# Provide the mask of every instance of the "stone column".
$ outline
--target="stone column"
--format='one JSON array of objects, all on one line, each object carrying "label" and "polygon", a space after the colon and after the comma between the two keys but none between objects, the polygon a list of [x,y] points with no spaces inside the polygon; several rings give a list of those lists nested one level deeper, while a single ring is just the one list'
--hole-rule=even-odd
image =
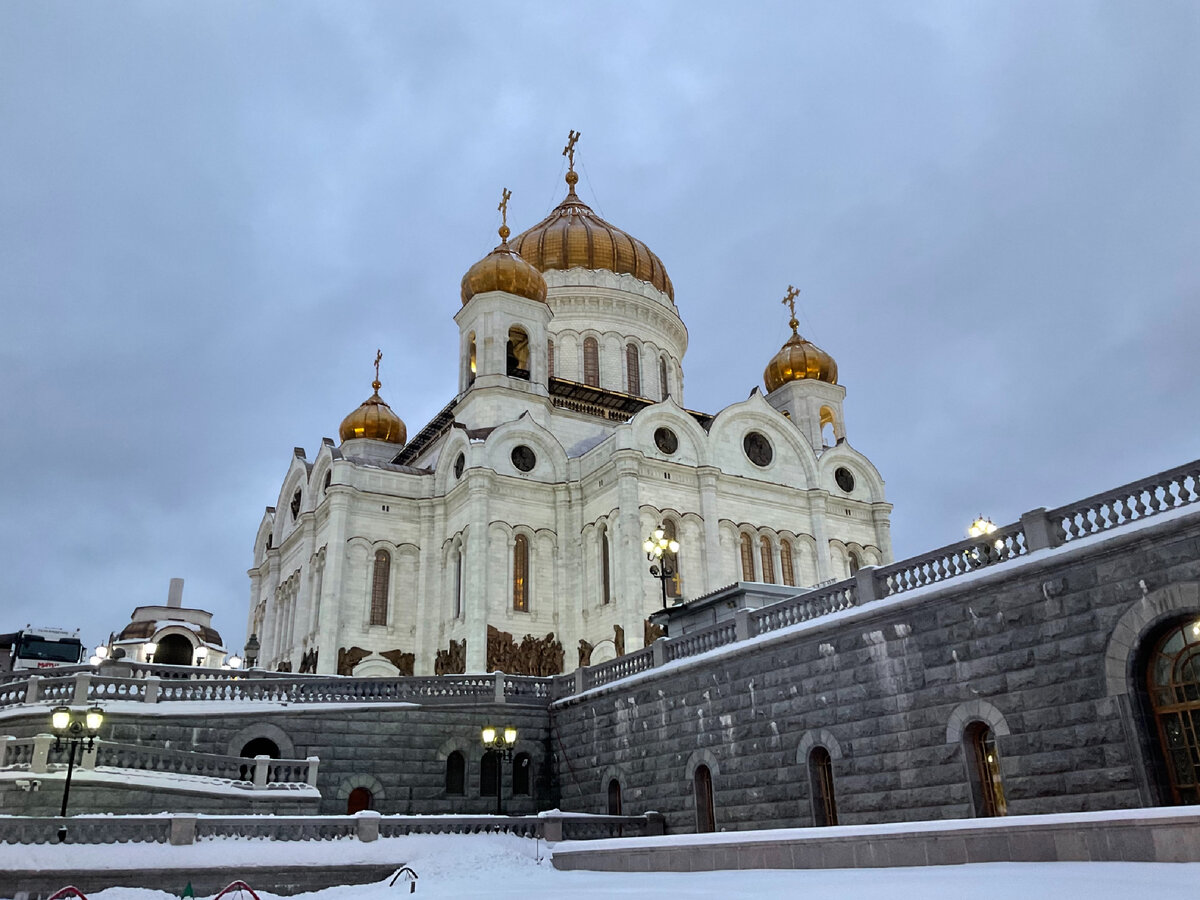
[{"label": "stone column", "polygon": [[827,524],[827,495],[823,492],[810,492],[809,499],[813,533],[816,545],[816,560],[819,582],[828,581],[832,576],[832,571]]},{"label": "stone column", "polygon": [[715,589],[728,581],[722,574],[722,557],[720,547],[720,524],[717,500],[717,489],[718,473],[715,468],[707,467],[698,471],[700,490],[700,511],[703,522],[704,545],[703,550],[703,570],[706,574],[706,583],[692,596],[699,596]]},{"label": "stone column", "polygon": [[894,561],[890,533],[890,506],[875,505],[872,509],[872,520],[875,530],[877,546],[881,549],[882,565],[887,565]]},{"label": "stone column", "polygon": [[481,472],[472,478],[469,487],[469,528],[464,543],[463,596],[467,641],[466,672],[471,673],[486,672],[489,583],[489,492],[492,486],[492,479],[488,473]]},{"label": "stone column", "polygon": [[624,624],[628,651],[642,629],[642,622],[646,615],[656,607],[646,602],[646,586],[650,580],[642,568],[647,565],[641,545],[646,535],[641,535],[638,474],[639,464],[637,459],[626,456],[616,459],[618,510],[615,539],[610,535],[611,566],[610,570],[616,602],[620,604],[617,616]]},{"label": "stone column", "polygon": [[453,616],[453,606],[446,607],[446,595],[436,574],[441,567],[439,561],[443,550],[436,538],[435,519],[435,508],[433,504],[426,502],[419,505],[419,536],[417,582],[415,586],[417,625],[412,651],[414,655],[414,675],[432,675],[437,651],[437,625]]},{"label": "stone column", "polygon": [[346,574],[345,557],[346,532],[350,501],[346,488],[331,484],[328,494],[330,509],[325,567],[322,583],[322,596],[314,600],[321,605],[317,644],[318,651],[317,672],[323,674],[335,674],[337,669],[339,629],[339,606]]}]

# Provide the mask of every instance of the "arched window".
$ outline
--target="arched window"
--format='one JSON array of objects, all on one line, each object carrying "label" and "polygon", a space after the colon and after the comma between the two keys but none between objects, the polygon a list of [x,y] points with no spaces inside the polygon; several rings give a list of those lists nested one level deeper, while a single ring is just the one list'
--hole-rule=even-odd
[{"label": "arched window", "polygon": [[838,824],[833,777],[832,760],[827,748],[818,745],[813,748],[809,755],[808,765],[814,824],[818,826],[829,826]]},{"label": "arched window", "polygon": [[[679,570],[679,559],[677,553],[670,553],[669,551],[664,553],[663,559],[674,573],[667,583],[667,596],[671,598],[681,598],[681,576]],[[677,540],[677,530],[674,521],[670,519],[664,519],[662,523],[665,538],[669,541]]]},{"label": "arched window", "polygon": [[548,374],[549,377],[555,377],[555,348],[553,339],[548,339],[547,344]]},{"label": "arched window", "polygon": [[614,778],[609,781],[607,788],[607,814],[611,816],[622,816],[621,787],[619,781]]},{"label": "arched window", "polygon": [[694,774],[694,793],[696,809],[696,833],[709,833],[715,831],[715,821],[712,780],[709,768],[702,764],[697,767]]},{"label": "arched window", "polygon": [[628,393],[637,396],[641,396],[640,367],[639,350],[636,344],[630,342],[626,348],[626,360]]},{"label": "arched window", "polygon": [[509,330],[506,348],[506,374],[511,377],[529,380],[530,376],[529,344],[527,333],[518,327],[513,327]]},{"label": "arched window", "polygon": [[370,608],[370,625],[387,625],[389,579],[391,559],[387,551],[380,549],[375,553]]},{"label": "arched window", "polygon": [[772,549],[769,538],[764,535],[760,539],[760,553],[763,577],[762,578],[763,582],[774,584],[775,578]]},{"label": "arched window", "polygon": [[667,361],[665,355],[659,359],[659,372],[661,396],[661,400],[666,400],[670,395],[667,370]]},{"label": "arched window", "polygon": [[982,817],[1005,816],[1007,808],[1000,768],[1000,759],[993,730],[986,722],[974,721],[964,730],[963,741],[968,766],[970,783],[976,814]]},{"label": "arched window", "polygon": [[526,753],[519,753],[513,759],[512,782],[512,792],[513,796],[530,794],[532,761],[530,755]]},{"label": "arched window", "polygon": [[782,576],[783,584],[789,586],[795,586],[794,566],[791,542],[787,539],[781,539],[780,544],[780,549]]},{"label": "arched window", "polygon": [[467,384],[469,385],[473,383],[476,377],[477,367],[475,334],[471,333],[469,337],[469,342],[468,361],[469,367],[467,377]]},{"label": "arched window", "polygon": [[153,662],[166,665],[182,665],[189,666],[194,664],[195,649],[190,639],[179,634],[169,634],[159,638],[153,656]]},{"label": "arched window", "polygon": [[264,755],[274,759],[280,758],[280,751],[278,745],[271,739],[264,737],[258,737],[252,739],[244,745],[239,755],[245,758],[253,758],[260,755]]},{"label": "arched window", "polygon": [[463,586],[462,582],[463,578],[463,571],[462,550],[459,548],[454,551],[454,595],[453,599],[454,609],[454,618],[461,618],[463,614]]},{"label": "arched window", "polygon": [[741,564],[743,581],[751,582],[755,580],[754,575],[753,550],[753,543],[750,534],[743,533],[740,538]]},{"label": "arched window", "polygon": [[358,812],[371,809],[373,800],[371,792],[366,787],[356,787],[350,792],[347,802],[347,815],[352,815]]},{"label": "arched window", "polygon": [[1200,620],[1172,627],[1157,643],[1150,657],[1146,675],[1150,702],[1157,725],[1160,749],[1166,764],[1166,774],[1175,804],[1194,804],[1200,802]]},{"label": "arched window", "polygon": [[850,550],[848,553],[848,562],[849,574],[853,575],[858,572],[861,567],[861,559],[856,551]]},{"label": "arched window", "polygon": [[601,559],[600,563],[602,578],[602,603],[606,605],[611,602],[611,581],[610,558],[610,548],[607,530],[601,531],[600,550]]},{"label": "arched window", "polygon": [[493,750],[489,750],[482,756],[480,771],[480,797],[494,797],[498,795],[500,772],[500,754]]},{"label": "arched window", "polygon": [[446,762],[445,790],[448,795],[462,796],[465,792],[465,757],[460,751],[453,751],[448,756]]},{"label": "arched window", "polygon": [[584,379],[584,384],[595,387],[600,387],[600,377],[598,353],[598,344],[595,338],[587,337],[583,343]]},{"label": "arched window", "polygon": [[524,534],[517,534],[514,541],[512,579],[512,603],[514,611],[528,612],[528,581],[529,557],[528,540]]}]

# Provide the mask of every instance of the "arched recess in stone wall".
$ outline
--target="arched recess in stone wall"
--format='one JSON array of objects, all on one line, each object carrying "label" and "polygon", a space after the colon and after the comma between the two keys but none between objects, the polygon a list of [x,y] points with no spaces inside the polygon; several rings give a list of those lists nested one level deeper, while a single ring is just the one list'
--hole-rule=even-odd
[{"label": "arched recess in stone wall", "polygon": [[227,755],[236,757],[240,756],[242,748],[251,741],[260,738],[264,738],[274,742],[279,749],[282,759],[298,759],[295,748],[290,737],[278,726],[268,723],[257,723],[248,726],[235,733],[229,740],[226,751]]},{"label": "arched recess in stone wall", "polygon": [[1105,651],[1104,674],[1106,692],[1118,714],[1134,759],[1133,768],[1140,800],[1145,807],[1172,803],[1157,726],[1145,683],[1145,671],[1153,644],[1166,627],[1182,619],[1200,616],[1200,582],[1191,581],[1168,585],[1153,591],[1147,591],[1124,612],[1114,626]]},{"label": "arched recess in stone wall", "polygon": [[362,773],[344,777],[337,788],[336,797],[339,802],[339,806],[345,806],[351,792],[357,788],[363,788],[370,792],[372,803],[376,804],[385,799],[386,794],[382,783],[373,775]]},{"label": "arched recess in stone wall", "polygon": [[713,776],[720,775],[720,765],[716,756],[709,749],[697,749],[689,756],[685,768],[685,774],[689,784],[694,777],[697,767],[703,764],[708,767]]},{"label": "arched recess in stone wall", "polygon": [[973,721],[982,721],[989,725],[996,736],[1008,736],[1011,732],[1004,715],[993,705],[987,701],[980,699],[961,703],[952,712],[948,721],[946,733],[946,744],[959,743],[967,726]]},{"label": "arched recess in stone wall", "polygon": [[808,761],[808,756],[814,746],[823,746],[829,752],[831,760],[840,760],[843,755],[839,743],[834,735],[829,730],[822,728],[806,732],[802,737],[798,745],[795,758],[796,764],[807,767]]}]

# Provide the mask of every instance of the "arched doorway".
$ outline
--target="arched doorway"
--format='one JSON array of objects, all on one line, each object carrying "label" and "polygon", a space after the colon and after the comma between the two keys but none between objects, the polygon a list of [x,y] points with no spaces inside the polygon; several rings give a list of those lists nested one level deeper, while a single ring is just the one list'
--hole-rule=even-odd
[{"label": "arched doorway", "polygon": [[1146,672],[1148,694],[1159,737],[1159,745],[1173,802],[1177,804],[1194,804],[1200,802],[1200,619],[1173,626],[1159,639],[1150,655]]},{"label": "arched doorway", "polygon": [[169,634],[160,638],[154,651],[153,659],[155,663],[170,665],[192,665],[194,661],[194,649],[190,639],[178,634]]},{"label": "arched doorway", "polygon": [[809,756],[809,772],[814,824],[819,827],[838,824],[833,778],[832,759],[830,753],[825,747],[818,745],[813,748]]},{"label": "arched doorway", "polygon": [[619,781],[614,778],[609,781],[607,792],[607,811],[609,816],[622,816],[621,787]]},{"label": "arched doorway", "polygon": [[366,787],[356,787],[350,792],[347,802],[347,815],[352,815],[358,812],[371,809],[373,798],[371,793]]},{"label": "arched doorway", "polygon": [[694,776],[694,791],[696,807],[696,827],[697,833],[707,833],[715,831],[715,821],[711,773],[708,766],[702,764],[696,768]]},{"label": "arched doorway", "polygon": [[964,750],[967,756],[968,772],[976,814],[981,817],[1006,816],[1007,806],[1000,769],[1000,759],[993,729],[986,723],[978,720],[970,723],[964,731],[963,738]]}]

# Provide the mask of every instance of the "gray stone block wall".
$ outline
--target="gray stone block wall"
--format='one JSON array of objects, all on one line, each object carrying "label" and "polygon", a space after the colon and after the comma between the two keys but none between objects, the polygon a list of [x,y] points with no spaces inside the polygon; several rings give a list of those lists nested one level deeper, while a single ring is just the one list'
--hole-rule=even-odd
[{"label": "gray stone block wall", "polygon": [[717,828],[729,830],[813,825],[807,765],[797,752],[807,733],[831,749],[840,824],[966,817],[974,814],[962,743],[947,740],[947,728],[960,706],[977,713],[987,703],[1003,720],[996,729],[1009,814],[1118,809],[1165,802],[1152,779],[1148,783],[1145,731],[1105,686],[1105,653],[1115,625],[1131,606],[1168,585],[1200,581],[1200,524],[1169,524],[1007,570],[957,587],[951,582],[935,596],[808,632],[755,645],[557,705],[553,716],[562,741],[556,748],[563,809],[605,812],[607,778],[620,779],[625,811],[656,809],[666,814],[668,831],[693,831],[695,820],[691,772],[701,760],[712,768]]}]

